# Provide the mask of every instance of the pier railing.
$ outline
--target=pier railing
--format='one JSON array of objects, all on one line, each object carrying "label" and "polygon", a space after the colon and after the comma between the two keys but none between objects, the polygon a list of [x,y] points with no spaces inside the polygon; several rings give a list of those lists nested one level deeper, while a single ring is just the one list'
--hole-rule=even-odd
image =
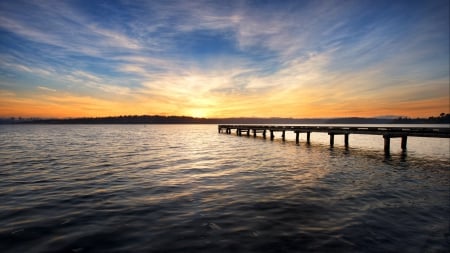
[{"label": "pier railing", "polygon": [[244,134],[248,136],[252,134],[255,138],[259,132],[262,134],[263,138],[267,138],[267,133],[270,133],[270,138],[272,141],[275,137],[274,132],[282,132],[281,138],[285,141],[285,133],[288,131],[294,132],[296,136],[296,143],[299,143],[299,137],[300,133],[306,133],[307,137],[307,143],[310,143],[310,134],[313,132],[318,132],[327,133],[330,137],[330,146],[334,146],[334,135],[344,135],[345,146],[349,147],[349,134],[381,135],[384,139],[384,152],[390,152],[390,138],[401,138],[401,149],[406,150],[408,136],[419,137],[450,138],[450,128],[441,127],[437,128],[433,127],[375,127],[353,126],[294,126],[272,125],[218,125],[218,129],[219,133],[223,133],[231,134],[232,130],[236,130],[236,135],[241,136]]}]

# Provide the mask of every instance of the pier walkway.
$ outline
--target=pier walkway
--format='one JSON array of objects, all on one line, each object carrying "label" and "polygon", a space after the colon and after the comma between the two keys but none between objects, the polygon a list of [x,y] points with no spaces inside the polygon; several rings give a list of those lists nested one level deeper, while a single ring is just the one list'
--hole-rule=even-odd
[{"label": "pier walkway", "polygon": [[299,139],[300,133],[306,133],[307,143],[310,143],[310,134],[313,132],[318,132],[327,133],[330,137],[330,146],[334,146],[334,135],[344,135],[344,143],[347,148],[349,145],[349,134],[380,135],[384,137],[384,151],[389,154],[390,148],[390,138],[401,138],[401,148],[406,151],[407,143],[407,139],[409,136],[414,137],[450,138],[450,128],[410,127],[386,127],[336,126],[297,126],[267,125],[218,125],[218,132],[221,133],[231,134],[232,130],[236,130],[236,135],[241,136],[244,134],[248,136],[252,134],[255,138],[259,132],[265,139],[268,133],[270,133],[270,138],[272,141],[275,137],[275,132],[281,132],[281,138],[285,141],[286,132],[289,131],[294,132],[296,136],[296,143],[299,143]]}]

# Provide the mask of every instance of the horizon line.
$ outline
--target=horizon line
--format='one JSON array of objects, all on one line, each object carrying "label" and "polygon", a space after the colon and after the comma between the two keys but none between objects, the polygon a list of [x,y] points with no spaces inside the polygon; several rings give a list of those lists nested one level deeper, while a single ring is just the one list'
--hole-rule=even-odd
[{"label": "horizon line", "polygon": [[427,119],[431,117],[438,117],[443,115],[450,115],[449,113],[441,113],[440,115],[434,116],[413,117],[402,115],[389,115],[371,116],[367,117],[363,116],[346,116],[324,117],[293,117],[271,116],[267,117],[251,116],[229,117],[198,117],[186,115],[170,115],[152,114],[154,115],[146,114],[135,115],[131,114],[127,115],[93,116],[55,117],[38,117],[12,116],[0,117],[0,119],[29,120],[61,120],[84,119],[95,119],[110,118],[133,117],[154,117],[169,118],[173,117],[182,118],[203,119],[210,120],[237,119],[280,119],[303,120],[308,120],[331,119],[396,119],[400,118],[415,119]]}]

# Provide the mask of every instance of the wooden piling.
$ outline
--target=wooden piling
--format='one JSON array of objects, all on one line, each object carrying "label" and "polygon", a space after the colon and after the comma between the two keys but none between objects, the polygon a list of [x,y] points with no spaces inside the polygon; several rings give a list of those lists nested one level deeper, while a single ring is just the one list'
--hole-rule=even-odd
[{"label": "wooden piling", "polygon": [[283,130],[282,133],[282,140],[285,141],[285,130]]},{"label": "wooden piling", "polygon": [[334,145],[334,133],[329,133],[330,139],[330,146],[333,147]]},{"label": "wooden piling", "polygon": [[300,132],[297,131],[295,132],[296,136],[296,142],[298,145],[299,141],[299,138]]},{"label": "wooden piling", "polygon": [[348,147],[349,145],[349,134],[347,133],[343,136],[345,136],[344,139],[345,147]]},{"label": "wooden piling", "polygon": [[406,150],[407,148],[407,136],[405,135],[406,136],[402,136],[401,139],[401,148],[402,150]]},{"label": "wooden piling", "polygon": [[310,132],[307,132],[307,144],[310,144]]},{"label": "wooden piling", "polygon": [[390,136],[388,135],[383,135],[384,141],[384,149],[385,153],[389,153],[390,151]]},{"label": "wooden piling", "polygon": [[270,139],[273,140],[274,138],[274,131],[272,130],[270,130]]}]

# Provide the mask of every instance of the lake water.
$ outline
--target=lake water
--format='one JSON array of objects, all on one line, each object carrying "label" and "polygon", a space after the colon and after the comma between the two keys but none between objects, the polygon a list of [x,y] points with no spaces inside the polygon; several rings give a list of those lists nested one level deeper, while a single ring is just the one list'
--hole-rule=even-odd
[{"label": "lake water", "polygon": [[285,143],[276,135],[275,140],[222,134],[217,134],[217,125],[0,125],[0,252],[298,252],[302,251],[325,252],[447,252],[450,244],[450,196],[449,139],[408,138],[408,151],[401,152],[399,140],[391,140],[391,156],[385,156],[383,150],[383,138],[379,136],[350,135],[350,148],[345,149],[342,136],[336,136],[334,149],[329,147],[328,135],[312,133],[310,146],[306,144],[303,135],[299,145],[295,145],[295,136],[289,133]]}]

